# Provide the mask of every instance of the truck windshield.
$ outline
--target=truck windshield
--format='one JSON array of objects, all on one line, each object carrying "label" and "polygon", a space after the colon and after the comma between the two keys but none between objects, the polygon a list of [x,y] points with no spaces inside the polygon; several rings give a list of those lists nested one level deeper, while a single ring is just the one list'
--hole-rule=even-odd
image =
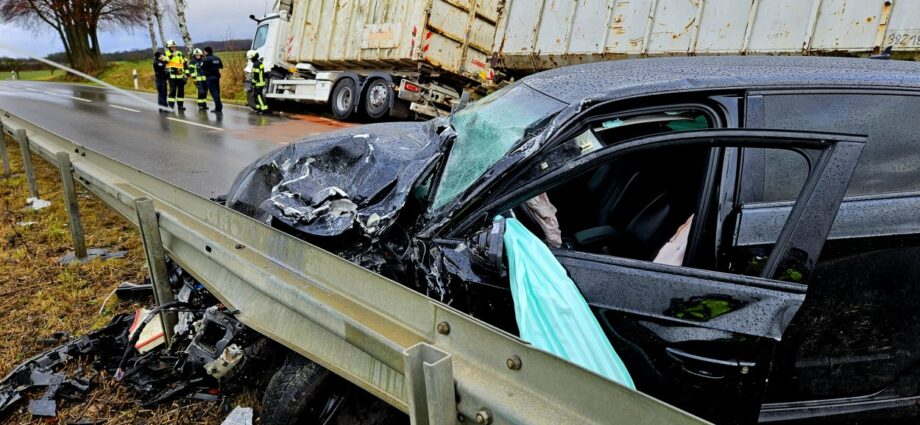
[{"label": "truck windshield", "polygon": [[251,49],[254,50],[261,48],[266,42],[268,33],[268,24],[265,24],[258,27],[255,35],[253,41]]},{"label": "truck windshield", "polygon": [[433,201],[432,209],[439,208],[467,189],[491,167],[510,151],[513,146],[523,138],[528,128],[559,111],[565,105],[522,84],[516,84],[497,91],[456,113],[452,123],[457,135],[450,152]]}]

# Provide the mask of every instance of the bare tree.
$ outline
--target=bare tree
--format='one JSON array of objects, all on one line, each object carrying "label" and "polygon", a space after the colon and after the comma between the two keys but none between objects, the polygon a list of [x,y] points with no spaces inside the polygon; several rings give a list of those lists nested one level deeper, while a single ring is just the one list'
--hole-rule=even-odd
[{"label": "bare tree", "polygon": [[152,47],[152,52],[156,52],[158,47],[156,35],[154,31],[154,26],[153,22],[154,18],[154,14],[151,3],[147,2],[146,5],[145,17],[147,25]]},{"label": "bare tree", "polygon": [[158,0],[151,0],[152,8],[157,25],[160,38],[161,44],[165,46],[167,40],[165,34],[164,30],[163,23],[162,9],[160,8]]},{"label": "bare tree", "polygon": [[186,4],[186,0],[175,0],[176,6],[178,28],[184,43],[186,51],[191,51],[193,48],[192,40],[189,33],[185,14]]},{"label": "bare tree", "polygon": [[62,42],[67,59],[73,67],[85,72],[93,72],[99,69],[102,64],[101,49],[98,38],[99,31],[133,27],[143,24],[146,7],[144,0],[0,0],[0,22],[11,22],[37,31],[46,24],[57,32]]}]

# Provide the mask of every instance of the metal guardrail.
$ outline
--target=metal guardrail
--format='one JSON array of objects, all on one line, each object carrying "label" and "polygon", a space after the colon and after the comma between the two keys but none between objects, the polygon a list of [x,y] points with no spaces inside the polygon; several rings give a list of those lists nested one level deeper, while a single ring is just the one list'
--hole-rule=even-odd
[{"label": "metal guardrail", "polygon": [[240,311],[237,317],[249,327],[306,356],[410,415],[413,424],[438,424],[464,422],[487,424],[611,424],[696,424],[704,422],[642,393],[632,391],[572,364],[534,348],[508,334],[383,277],[243,215],[86,148],[5,111],[0,111],[0,126],[10,135],[24,128],[27,148],[57,166],[57,152],[70,154],[73,178],[137,227],[138,223],[134,200],[144,197],[153,198],[163,245],[168,255],[204,284],[224,304]]}]

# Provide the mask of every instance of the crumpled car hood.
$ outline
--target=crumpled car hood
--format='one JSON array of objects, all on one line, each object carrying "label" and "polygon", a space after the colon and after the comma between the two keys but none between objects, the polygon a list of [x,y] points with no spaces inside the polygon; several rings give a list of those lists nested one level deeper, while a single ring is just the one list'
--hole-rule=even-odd
[{"label": "crumpled car hood", "polygon": [[372,124],[307,138],[268,154],[247,167],[238,175],[227,196],[227,206],[267,223],[275,219],[299,231],[316,236],[335,236],[355,228],[368,237],[374,238],[382,233],[393,223],[416,182],[439,155],[440,138],[437,134],[437,120],[425,122],[405,122]]}]

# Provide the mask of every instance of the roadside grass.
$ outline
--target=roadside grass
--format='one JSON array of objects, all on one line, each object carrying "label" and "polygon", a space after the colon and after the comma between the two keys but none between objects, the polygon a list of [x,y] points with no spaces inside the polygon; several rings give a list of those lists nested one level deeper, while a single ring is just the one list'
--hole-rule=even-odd
[{"label": "roadside grass", "polygon": [[[29,71],[22,71],[18,72],[18,77],[20,80],[43,81],[47,81],[52,80],[63,75],[63,71],[57,70],[52,71],[48,70],[31,70]],[[0,75],[4,79],[11,80],[11,74],[8,72]]]},{"label": "roadside grass", "polygon": [[[106,69],[95,77],[120,88],[133,89],[133,69],[138,70],[138,80],[139,90],[155,93],[156,89],[153,74],[152,59],[148,60],[111,62],[107,65]],[[221,74],[221,97],[223,102],[239,104],[245,104],[245,93],[243,89],[243,69],[245,65],[245,52],[239,51],[221,52],[214,53],[224,61],[224,68]],[[187,99],[195,99],[197,92],[194,81],[188,80],[185,90]]]},{"label": "roadside grass", "polygon": [[[109,62],[104,70],[94,77],[117,87],[132,90],[134,89],[133,72],[136,68],[138,75],[138,90],[145,92],[156,93],[155,81],[153,76],[152,59],[146,60]],[[221,58],[224,64],[224,68],[221,73],[221,98],[224,103],[246,105],[246,94],[243,90],[244,70],[246,64],[245,51],[231,51],[229,52],[218,52],[214,54]],[[82,78],[68,75],[61,71],[55,71],[52,77],[47,69],[40,71],[25,71],[21,73],[20,80],[30,80],[68,82],[77,81],[92,84]],[[187,101],[193,102],[197,95],[197,89],[193,81],[189,80],[186,85],[185,92]],[[9,79],[9,74],[0,77]],[[209,94],[208,101],[212,101]]]},{"label": "roadside grass", "polygon": [[[88,246],[128,251],[123,259],[97,260],[81,265],[59,265],[57,259],[72,249],[67,215],[64,208],[59,174],[56,168],[33,155],[40,196],[52,202],[51,207],[38,211],[22,211],[28,191],[17,144],[5,136],[14,173],[11,178],[0,178],[0,318],[0,378],[23,361],[53,347],[40,341],[62,330],[75,338],[108,323],[115,314],[132,312],[142,305],[121,301],[113,295],[103,307],[103,302],[121,281],[141,282],[147,274],[142,244],[135,227],[78,185],[78,199]],[[92,390],[87,393],[85,401],[59,401],[57,419],[34,418],[28,413],[27,402],[20,402],[14,410],[0,418],[2,424],[60,423],[64,424],[85,419],[113,424],[132,423],[187,423],[218,424],[234,404],[223,405],[213,402],[178,400],[149,409],[140,408],[134,401],[131,391],[117,384],[112,377],[103,372],[93,380]],[[259,399],[257,394],[244,393],[234,402],[256,407]],[[41,393],[33,394],[32,398],[40,397]]]}]

